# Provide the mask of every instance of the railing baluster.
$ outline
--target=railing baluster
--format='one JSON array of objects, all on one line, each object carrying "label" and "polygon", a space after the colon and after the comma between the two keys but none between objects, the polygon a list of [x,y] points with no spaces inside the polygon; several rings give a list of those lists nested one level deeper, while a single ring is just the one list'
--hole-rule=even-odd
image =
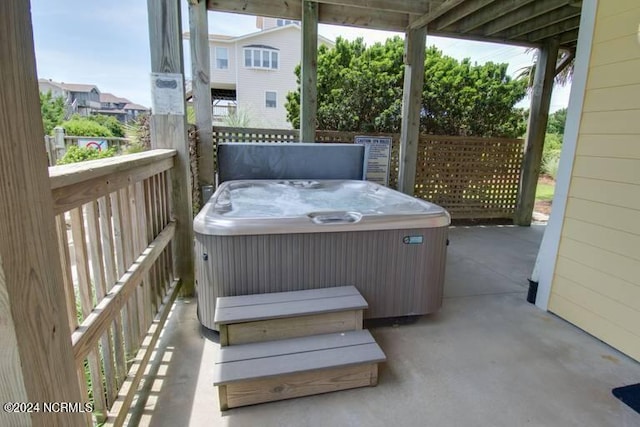
[{"label": "railing baluster", "polygon": [[[104,242],[107,242],[107,237],[101,233],[101,223],[107,222],[105,218],[100,219],[98,204],[97,202],[91,202],[86,205],[86,211],[88,231],[88,238],[92,270],[95,288],[96,301],[100,301],[105,297],[107,289],[106,284],[105,251],[103,247]],[[108,328],[101,338],[101,349],[105,380],[107,405],[110,405],[117,394],[116,374],[116,370],[114,366],[114,353],[112,345],[113,339],[113,328]]]},{"label": "railing baluster", "polygon": [[[132,243],[131,216],[129,196],[129,189],[126,187],[119,191],[119,213],[122,236],[124,265],[130,266],[134,260]],[[135,298],[135,292],[127,302],[124,315],[125,323],[125,342],[126,348],[127,366],[129,366],[129,362],[135,353],[138,345],[138,324],[137,320]]]},{"label": "railing baluster", "polygon": [[[133,219],[137,233],[136,238],[140,254],[148,246],[145,207],[144,187],[142,182],[138,182],[133,185],[135,197],[135,208],[136,214]],[[151,323],[151,304],[149,296],[150,276],[147,272],[139,288],[139,296],[138,303],[141,327],[140,330],[140,336],[143,337]]]},{"label": "railing baluster", "polygon": [[56,216],[56,222],[60,255],[61,259],[64,285],[65,285],[65,294],[67,307],[67,313],[70,331],[73,332],[78,326],[78,320],[76,308],[76,299],[73,282],[71,267],[72,262],[69,250],[69,244],[65,217],[64,213]]},{"label": "railing baluster", "polygon": [[[77,274],[80,299],[80,306],[83,319],[87,317],[92,310],[94,306],[88,255],[87,249],[83,207],[76,208],[71,211],[71,227]],[[106,414],[108,408],[106,402],[104,390],[102,382],[101,366],[97,342],[95,346],[88,356],[89,367],[94,405],[94,409],[99,421],[101,414]]]},{"label": "railing baluster", "polygon": [[[158,176],[159,191],[158,194],[158,216],[159,228],[161,229],[166,225],[165,208],[166,198],[167,194],[165,178],[165,174],[163,173]],[[160,279],[159,283],[160,299],[162,300],[166,294],[168,278],[167,273],[168,268],[166,256],[166,250],[161,256],[161,260],[159,264],[160,272]]]},{"label": "railing baluster", "polygon": [[[144,180],[145,209],[146,221],[145,225],[146,227],[147,238],[144,245],[147,246],[156,236],[152,221],[154,221],[152,207],[153,199],[152,201],[153,186],[152,188],[153,176],[151,178]],[[157,278],[155,264],[150,270],[148,283],[147,294],[151,307],[151,316],[156,312],[159,305],[155,295],[155,291],[157,284]]]},{"label": "railing baluster", "polygon": [[[106,196],[98,199],[101,233],[103,241],[105,268],[106,290],[109,292],[118,279],[115,259],[115,250],[112,217],[112,209],[110,196]],[[115,362],[116,388],[115,394],[110,398],[113,399],[117,393],[117,389],[126,375],[126,363],[122,324],[121,316],[116,316],[113,325],[113,338]]]},{"label": "railing baluster", "polygon": [[[171,189],[172,182],[171,175],[171,169],[161,174],[163,181],[162,189],[163,199],[162,207],[164,208],[163,218],[163,228],[168,224],[172,217],[171,206],[172,206]],[[169,245],[165,255],[165,270],[167,274],[165,287],[164,291],[165,295],[168,293],[169,289],[175,278],[175,274],[173,252],[173,245]]]}]

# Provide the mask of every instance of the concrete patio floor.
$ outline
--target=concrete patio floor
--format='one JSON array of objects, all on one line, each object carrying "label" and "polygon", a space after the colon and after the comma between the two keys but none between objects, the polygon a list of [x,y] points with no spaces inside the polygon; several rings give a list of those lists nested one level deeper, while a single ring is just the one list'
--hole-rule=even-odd
[{"label": "concrete patio floor", "polygon": [[259,405],[219,412],[217,390],[212,386],[213,366],[219,346],[210,332],[202,330],[197,319],[195,299],[184,299],[177,301],[153,358],[130,417],[130,425],[173,426],[418,426],[640,426],[640,416],[611,395],[611,388],[640,382],[640,364],[634,361],[554,315],[540,310],[526,302],[527,278],[531,272],[544,228],[538,225],[529,228],[509,227],[457,227],[451,228],[443,308],[439,314],[426,316],[413,323],[397,325],[374,325],[370,330],[389,359],[381,366],[378,386]]}]

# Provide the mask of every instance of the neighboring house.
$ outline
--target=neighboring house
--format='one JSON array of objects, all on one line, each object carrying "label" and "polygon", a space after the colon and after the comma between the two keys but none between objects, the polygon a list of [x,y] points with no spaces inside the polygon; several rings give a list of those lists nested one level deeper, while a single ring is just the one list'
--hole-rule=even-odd
[{"label": "neighboring house", "polygon": [[127,123],[136,119],[141,114],[149,113],[151,111],[143,106],[133,103],[126,98],[118,97],[110,93],[101,93],[100,98],[101,108],[94,112],[98,114],[108,115],[116,117],[120,122]]},{"label": "neighboring house", "polygon": [[51,92],[53,97],[62,97],[65,101],[67,109],[66,117],[76,114],[87,116],[91,114],[104,114],[113,116],[123,123],[133,120],[141,114],[148,113],[150,110],[143,106],[136,104],[125,98],[121,98],[109,93],[101,93],[97,86],[84,84],[73,84],[53,81],[50,79],[38,79],[39,91],[44,93]]},{"label": "neighboring house", "polygon": [[[212,102],[212,112],[214,124],[222,124],[227,116],[237,111],[249,119],[250,126],[255,127],[288,129],[292,126],[287,122],[285,105],[287,92],[296,91],[297,85],[294,71],[301,58],[301,29],[298,21],[258,17],[256,23],[260,31],[242,36],[234,37],[209,34],[210,52],[210,67]],[[333,42],[319,35],[318,43],[332,46]],[[185,39],[190,36],[186,32]]]},{"label": "neighboring house", "polygon": [[38,79],[39,91],[45,93],[50,91],[54,97],[60,97],[64,98],[69,114],[79,114],[85,116],[90,115],[93,110],[100,109],[100,92],[96,85],[80,84],[75,84],[56,82],[49,79]]},{"label": "neighboring house", "polygon": [[[537,304],[574,324],[640,362],[640,52],[638,24],[640,20],[640,3],[636,0],[601,1],[583,2],[577,55],[558,178],[552,213],[538,257],[540,270]],[[578,347],[567,351],[579,352]]]}]

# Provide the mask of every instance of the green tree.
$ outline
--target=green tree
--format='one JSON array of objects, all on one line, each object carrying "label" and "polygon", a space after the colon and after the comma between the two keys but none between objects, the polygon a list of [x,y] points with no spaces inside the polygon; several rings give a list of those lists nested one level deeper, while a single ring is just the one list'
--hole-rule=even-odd
[{"label": "green tree", "polygon": [[[361,38],[351,42],[338,37],[334,48],[320,47],[318,54],[318,124],[318,129],[371,132],[398,132],[401,124],[402,95],[404,74],[403,55],[404,42],[399,36],[367,47]],[[443,55],[441,51],[433,47],[428,49],[425,62],[425,79],[421,120],[421,131],[441,134],[491,136],[522,136],[526,127],[523,111],[512,107],[526,95],[526,83],[512,80],[506,73],[507,65],[490,63],[483,65],[471,64],[469,60],[459,61]],[[294,128],[299,128],[300,94],[300,67],[296,71],[298,91],[287,94],[287,118]]]},{"label": "green tree", "polygon": [[513,107],[527,94],[525,82],[513,80],[507,73],[508,64],[498,64],[491,62],[482,65],[472,64],[468,58],[460,61],[444,55],[440,50],[432,47],[427,50],[425,68],[425,83],[423,93],[423,113],[421,119],[422,130],[433,134],[488,136],[499,136],[518,137],[523,135],[526,130],[523,111]]},{"label": "green tree", "polygon": [[[569,51],[559,50],[557,57],[556,66],[562,66],[561,70],[556,75],[554,79],[554,84],[565,86],[572,81],[575,68],[575,54]],[[527,85],[527,90],[532,91],[535,79],[535,74],[537,67],[537,63],[539,55],[539,51],[536,49],[534,53],[532,65],[526,66],[520,69],[517,74],[516,79],[525,81]],[[535,49],[532,48],[527,50],[528,53]]]},{"label": "green tree", "polygon": [[46,93],[40,92],[40,97],[41,113],[45,135],[51,134],[53,128],[61,124],[64,120],[65,106],[64,99],[60,97],[53,97],[50,90]]},{"label": "green tree", "polygon": [[565,125],[567,114],[567,108],[563,108],[549,115],[548,119],[547,128],[547,133],[551,133],[559,135],[562,137],[564,134]]}]

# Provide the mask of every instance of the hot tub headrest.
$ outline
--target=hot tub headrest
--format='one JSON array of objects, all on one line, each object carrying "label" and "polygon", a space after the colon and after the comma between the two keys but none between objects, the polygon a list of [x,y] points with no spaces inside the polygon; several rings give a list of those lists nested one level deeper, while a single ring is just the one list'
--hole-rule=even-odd
[{"label": "hot tub headrest", "polygon": [[242,179],[344,179],[361,180],[363,176],[364,146],[354,144],[314,143],[219,143],[218,148],[218,182]]}]

